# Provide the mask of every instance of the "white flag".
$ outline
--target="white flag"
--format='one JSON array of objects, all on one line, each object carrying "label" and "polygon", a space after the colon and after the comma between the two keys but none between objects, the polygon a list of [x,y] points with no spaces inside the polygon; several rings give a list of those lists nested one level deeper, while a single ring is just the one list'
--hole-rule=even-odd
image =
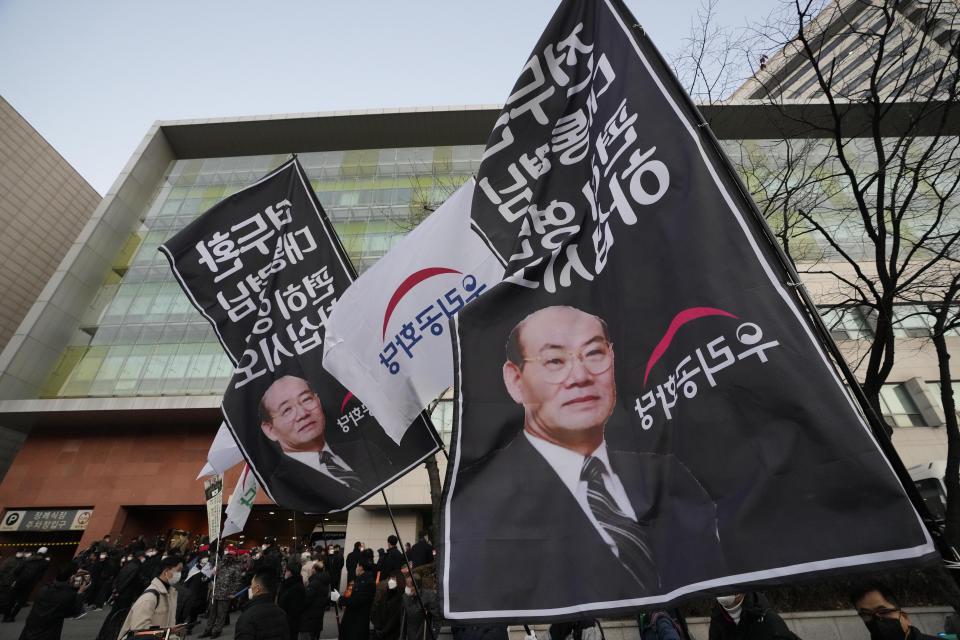
[{"label": "white flag", "polygon": [[453,361],[447,320],[464,306],[503,278],[502,263],[470,227],[470,213],[475,184],[472,178],[389,252],[354,282],[339,299],[326,324],[323,366],[360,400],[394,440],[399,443],[406,429],[423,409],[453,383]]},{"label": "white flag", "polygon": [[255,500],[259,487],[256,478],[247,465],[244,467],[226,510],[226,518],[221,537],[225,538],[231,535],[242,531]]},{"label": "white flag", "polygon": [[207,462],[197,478],[221,474],[244,460],[243,456],[233,437],[225,423],[221,424],[207,455]]}]

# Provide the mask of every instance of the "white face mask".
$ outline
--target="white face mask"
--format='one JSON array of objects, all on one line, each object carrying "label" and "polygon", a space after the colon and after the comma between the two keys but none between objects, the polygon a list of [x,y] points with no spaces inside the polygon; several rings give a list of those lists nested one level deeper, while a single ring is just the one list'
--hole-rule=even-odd
[{"label": "white face mask", "polygon": [[100,560],[104,560],[108,557],[107,556],[106,554],[102,554],[99,556]]},{"label": "white face mask", "polygon": [[268,547],[268,545],[266,544],[262,544],[261,548],[262,550],[266,550]]},{"label": "white face mask", "polygon": [[20,558],[24,557],[24,553],[20,552],[18,552],[17,554],[16,552],[16,557],[19,558]]},{"label": "white face mask", "polygon": [[180,580],[182,573],[181,571],[178,571],[173,574],[172,575],[169,580],[169,584],[174,584],[180,581]]},{"label": "white face mask", "polygon": [[729,609],[734,606],[740,594],[735,594],[733,595],[717,597],[716,599],[719,604],[726,609]]},{"label": "white face mask", "polygon": [[154,551],[147,551],[145,555],[148,557],[152,557],[156,555],[156,552]]},{"label": "white face mask", "polygon": [[199,560],[199,564],[202,566],[207,564],[208,560],[207,558],[202,558]]},{"label": "white face mask", "polygon": [[411,586],[410,588],[409,586],[404,588],[406,589],[404,590],[406,595],[410,596],[414,594],[414,591]]},{"label": "white face mask", "polygon": [[396,580],[392,579],[389,579],[387,585],[388,583],[388,588],[392,590],[396,588],[397,584]]}]

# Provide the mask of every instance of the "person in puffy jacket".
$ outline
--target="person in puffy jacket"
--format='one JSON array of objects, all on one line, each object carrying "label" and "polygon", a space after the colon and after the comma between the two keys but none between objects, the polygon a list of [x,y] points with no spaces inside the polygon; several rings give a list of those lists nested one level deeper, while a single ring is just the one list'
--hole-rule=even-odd
[{"label": "person in puffy jacket", "polygon": [[764,596],[756,591],[719,597],[712,612],[709,630],[709,640],[799,640],[797,636],[790,631],[780,616],[772,609]]},{"label": "person in puffy jacket", "polygon": [[243,608],[243,612],[238,619],[235,626],[235,640],[292,640],[288,626],[286,613],[274,601],[279,579],[271,565],[260,569],[253,574],[249,591],[250,599]]}]

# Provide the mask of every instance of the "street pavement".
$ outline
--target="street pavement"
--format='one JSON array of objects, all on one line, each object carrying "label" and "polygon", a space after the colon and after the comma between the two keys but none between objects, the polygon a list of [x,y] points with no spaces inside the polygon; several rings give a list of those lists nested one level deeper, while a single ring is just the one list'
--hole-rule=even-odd
[{"label": "street pavement", "polygon": [[[102,610],[90,610],[81,619],[67,619],[64,623],[61,640],[95,640],[102,624],[110,610],[108,606]],[[0,640],[17,640],[25,624],[30,608],[26,607],[18,613],[16,621],[12,623],[0,623]],[[336,618],[331,608],[325,615],[323,632],[321,632],[321,639],[337,638]],[[220,640],[231,640],[234,635],[233,625],[241,612],[233,612],[230,617],[231,625],[225,627],[220,636]],[[200,618],[198,624],[194,626],[192,633],[188,636],[188,640],[197,640],[199,635],[206,628],[206,618]]]}]

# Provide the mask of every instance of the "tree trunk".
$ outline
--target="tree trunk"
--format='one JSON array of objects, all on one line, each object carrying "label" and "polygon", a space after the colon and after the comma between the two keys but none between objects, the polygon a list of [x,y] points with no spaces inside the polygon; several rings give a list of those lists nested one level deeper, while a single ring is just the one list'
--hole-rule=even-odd
[{"label": "tree trunk", "polygon": [[442,485],[438,465],[436,458],[436,453],[425,460],[425,465],[428,475],[430,487],[430,494],[432,509],[432,523],[431,540],[436,540],[436,536],[440,529],[441,507]]},{"label": "tree trunk", "polygon": [[950,355],[947,349],[945,336],[935,328],[933,340],[936,350],[938,362],[940,389],[940,395],[945,415],[945,425],[947,436],[947,461],[944,482],[947,493],[945,536],[947,543],[955,549],[960,550],[960,433],[953,394],[949,363]]}]

